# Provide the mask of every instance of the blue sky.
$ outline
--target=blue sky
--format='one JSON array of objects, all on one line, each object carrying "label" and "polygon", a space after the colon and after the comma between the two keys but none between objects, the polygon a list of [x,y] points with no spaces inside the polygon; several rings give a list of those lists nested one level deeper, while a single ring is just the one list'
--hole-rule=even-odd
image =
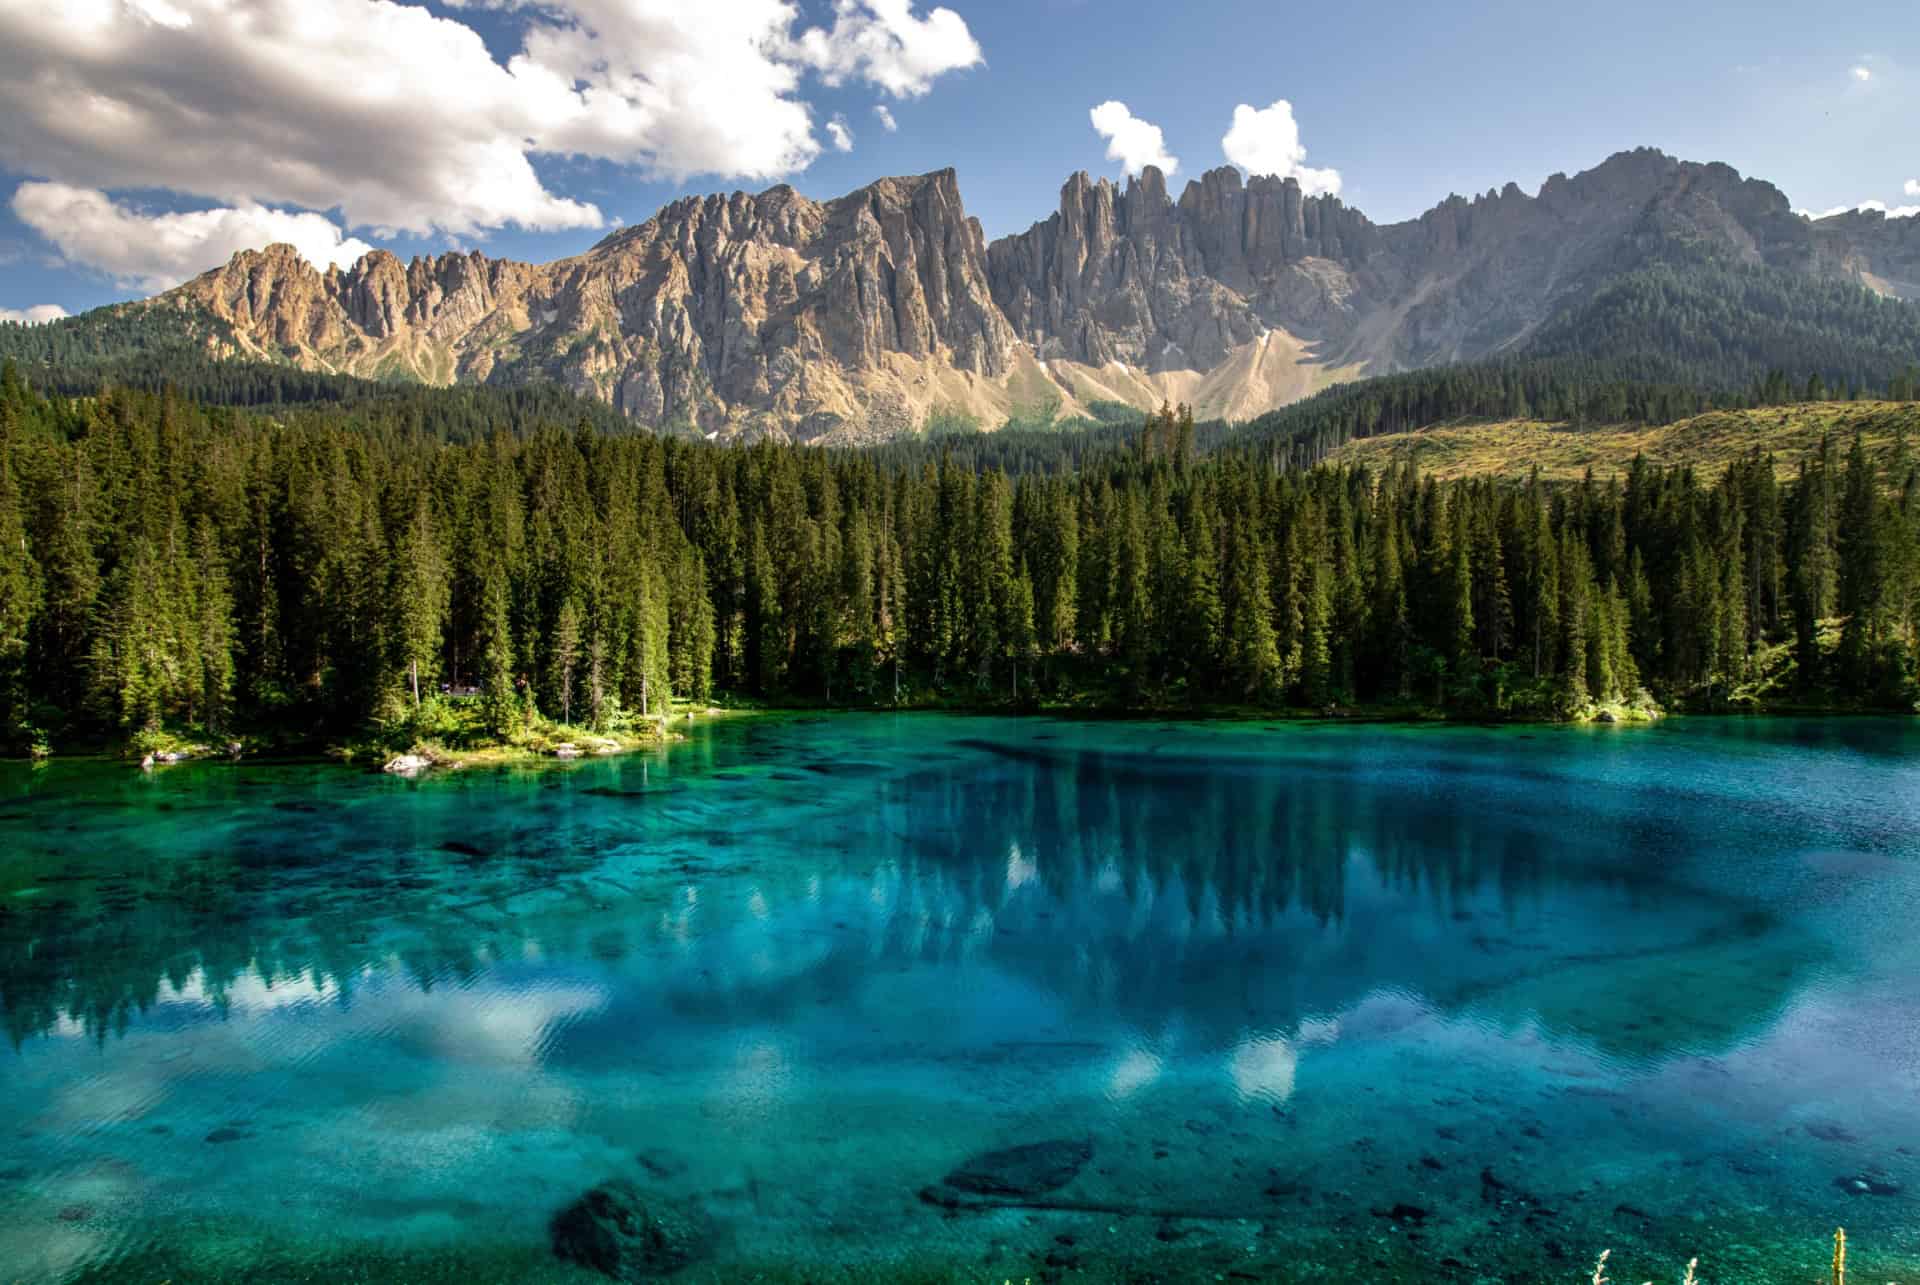
[{"label": "blue sky", "polygon": [[1779,185],[1799,208],[1920,205],[1920,17],[1909,0],[1844,5],[1617,3],[1573,13],[1537,4],[1102,3],[1098,0],[948,0],[944,9],[905,0],[553,0],[536,10],[513,0],[406,5],[364,0],[0,0],[0,310],[85,308],[154,291],[285,229],[310,256],[349,259],[370,244],[408,255],[456,246],[540,261],[575,252],[685,192],[764,188],[782,177],[809,196],[835,196],[882,175],[956,166],[968,207],[995,237],[1046,217],[1068,173],[1122,174],[1089,111],[1117,101],[1127,159],[1166,153],[1179,160],[1173,187],[1221,163],[1237,107],[1251,113],[1235,159],[1299,172],[1384,223],[1413,216],[1442,198],[1588,168],[1616,150],[1649,144],[1689,159],[1721,160]]}]

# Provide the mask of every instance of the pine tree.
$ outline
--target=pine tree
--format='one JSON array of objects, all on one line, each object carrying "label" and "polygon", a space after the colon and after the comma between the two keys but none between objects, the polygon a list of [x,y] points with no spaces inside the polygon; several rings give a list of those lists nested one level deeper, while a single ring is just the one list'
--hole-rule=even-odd
[{"label": "pine tree", "polygon": [[1272,621],[1273,609],[1268,587],[1266,560],[1250,520],[1243,514],[1236,514],[1228,523],[1229,539],[1225,561],[1227,576],[1222,606],[1226,645],[1225,666],[1241,699],[1263,701],[1276,691],[1282,683],[1282,668]]},{"label": "pine tree", "polygon": [[197,585],[195,645],[199,667],[197,678],[200,719],[210,730],[223,730],[229,725],[235,673],[232,603],[226,562],[212,520],[203,516],[196,525],[192,553],[192,564]]},{"label": "pine tree", "polygon": [[562,724],[570,724],[576,673],[581,653],[581,612],[577,598],[570,596],[564,600],[557,621],[550,651],[550,684],[558,699]]},{"label": "pine tree", "polygon": [[[13,480],[7,436],[0,433],[0,734],[14,728],[26,721],[26,666],[31,632],[41,603],[41,575],[29,545],[18,492]],[[6,373],[13,378],[10,362]]]},{"label": "pine tree", "polygon": [[1822,682],[1823,658],[1818,645],[1819,626],[1832,606],[1834,592],[1832,526],[1829,474],[1824,458],[1827,453],[1823,445],[1822,462],[1811,469],[1803,463],[1795,496],[1790,558],[1795,568],[1790,578],[1798,681],[1804,692]]},{"label": "pine tree", "polygon": [[1556,663],[1561,592],[1558,549],[1536,471],[1529,498],[1531,514],[1531,564],[1529,578],[1529,627],[1532,645],[1533,676],[1538,680]]},{"label": "pine tree", "polygon": [[1020,566],[1009,588],[1001,634],[1006,641],[1008,659],[1010,666],[1010,696],[1017,702],[1020,697],[1020,676],[1023,662],[1030,668],[1036,640],[1033,583],[1024,561]]},{"label": "pine tree", "polygon": [[403,529],[392,562],[392,586],[390,592],[393,635],[398,645],[394,660],[415,708],[421,706],[423,683],[430,690],[437,677],[444,630],[449,615],[450,585],[446,561],[425,495],[417,499],[411,519]]},{"label": "pine tree", "polygon": [[1869,460],[1860,437],[1856,434],[1848,455],[1839,523],[1837,606],[1844,619],[1838,660],[1839,676],[1848,693],[1859,695],[1875,687],[1874,654],[1881,635],[1881,613],[1884,573],[1881,543],[1881,522],[1877,472]]},{"label": "pine tree", "polygon": [[1449,627],[1447,643],[1455,673],[1464,681],[1479,669],[1479,654],[1476,646],[1474,604],[1474,584],[1470,538],[1464,507],[1460,506],[1461,497],[1456,496],[1456,518],[1446,579],[1447,616]]},{"label": "pine tree", "polygon": [[1576,712],[1584,708],[1591,700],[1589,639],[1592,597],[1590,561],[1584,543],[1569,529],[1562,534],[1558,557],[1561,595],[1558,613],[1561,626],[1559,651],[1563,667],[1560,677],[1560,702],[1564,710]]},{"label": "pine tree", "polygon": [[1218,651],[1222,637],[1223,613],[1214,538],[1214,516],[1210,499],[1202,492],[1191,501],[1185,538],[1184,579],[1175,613],[1178,660],[1189,689],[1198,690],[1210,683],[1219,669]]},{"label": "pine tree", "polygon": [[511,632],[506,575],[504,569],[495,567],[485,578],[481,592],[480,688],[484,724],[493,736],[508,742],[517,739],[523,725],[523,708],[515,685],[513,640]]}]

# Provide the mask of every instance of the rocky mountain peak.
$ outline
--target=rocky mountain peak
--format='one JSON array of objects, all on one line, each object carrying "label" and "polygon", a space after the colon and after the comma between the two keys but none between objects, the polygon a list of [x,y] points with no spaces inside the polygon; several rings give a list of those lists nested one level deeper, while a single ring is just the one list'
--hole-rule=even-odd
[{"label": "rocky mountain peak", "polygon": [[649,424],[850,437],[890,435],[952,409],[992,422],[1022,403],[1189,400],[1204,414],[1253,415],[1338,378],[1482,356],[1520,345],[1552,311],[1660,245],[1703,247],[1749,262],[1858,281],[1886,294],[1920,299],[1920,220],[1851,214],[1810,224],[1771,184],[1646,148],[1618,153],[1582,174],[1554,174],[1531,196],[1513,182],[1473,197],[1452,196],[1412,220],[1379,226],[1334,196],[1306,196],[1297,180],[1216,167],[1185,183],[1175,200],[1160,169],[1146,167],[1124,183],[1078,171],[1063,182],[1055,211],[1026,231],[987,243],[951,169],[880,179],[844,196],[820,202],[788,186],[682,198],[575,257],[537,266],[458,252],[403,261],[385,250],[322,273],[286,244],[243,253],[164,298],[202,306],[228,322],[246,353],[328,369],[432,381],[556,379]]}]

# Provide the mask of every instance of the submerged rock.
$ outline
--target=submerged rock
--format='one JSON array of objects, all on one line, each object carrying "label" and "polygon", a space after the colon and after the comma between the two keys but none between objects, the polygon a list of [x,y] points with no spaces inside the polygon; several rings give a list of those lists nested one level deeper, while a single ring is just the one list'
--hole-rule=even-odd
[{"label": "submerged rock", "polygon": [[987,1152],[971,1157],[943,1179],[947,1187],[974,1195],[1031,1196],[1058,1189],[1072,1181],[1093,1156],[1093,1145],[1090,1139],[1053,1140]]},{"label": "submerged rock", "polygon": [[653,1148],[636,1153],[636,1159],[652,1177],[664,1181],[679,1178],[688,1171],[689,1163],[678,1154],[663,1148]]},{"label": "submerged rock", "polygon": [[594,1188],[554,1217],[550,1227],[552,1249],[557,1257],[586,1266],[620,1282],[646,1282],[677,1271],[705,1255],[711,1238],[710,1227],[703,1213],[682,1204],[647,1199],[633,1183],[617,1178]]},{"label": "submerged rock", "polygon": [[1834,1185],[1851,1195],[1893,1196],[1901,1194],[1902,1187],[1899,1182],[1883,1174],[1863,1173],[1836,1177]]},{"label": "submerged rock", "polygon": [[390,774],[411,776],[425,771],[432,766],[431,761],[423,756],[414,754],[402,754],[388,761],[384,766],[383,771]]}]

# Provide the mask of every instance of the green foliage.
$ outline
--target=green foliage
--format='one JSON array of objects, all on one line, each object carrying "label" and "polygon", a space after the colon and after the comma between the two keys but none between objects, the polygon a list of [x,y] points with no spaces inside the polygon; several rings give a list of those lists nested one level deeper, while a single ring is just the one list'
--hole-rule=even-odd
[{"label": "green foliage", "polygon": [[1745,707],[1783,695],[1808,704],[1911,709],[1920,659],[1920,477],[1902,443],[1881,455],[1829,445],[1784,485],[1764,455],[1743,455],[1715,478],[1638,462],[1622,484],[1423,480],[1411,467],[1293,469],[1261,439],[1204,450],[1203,432],[1176,408],[1049,457],[1015,436],[999,455],[963,447],[859,453],[541,429],[461,444],[367,431],[351,406],[282,421],[135,391],[56,402],[0,379],[0,667],[12,736],[260,726],[449,744],[548,737],[551,719],[603,730],[637,726],[720,689],[765,700],[877,705],[906,701],[1265,707],[1429,706],[1480,715],[1628,713],[1640,693],[1705,708]]}]

